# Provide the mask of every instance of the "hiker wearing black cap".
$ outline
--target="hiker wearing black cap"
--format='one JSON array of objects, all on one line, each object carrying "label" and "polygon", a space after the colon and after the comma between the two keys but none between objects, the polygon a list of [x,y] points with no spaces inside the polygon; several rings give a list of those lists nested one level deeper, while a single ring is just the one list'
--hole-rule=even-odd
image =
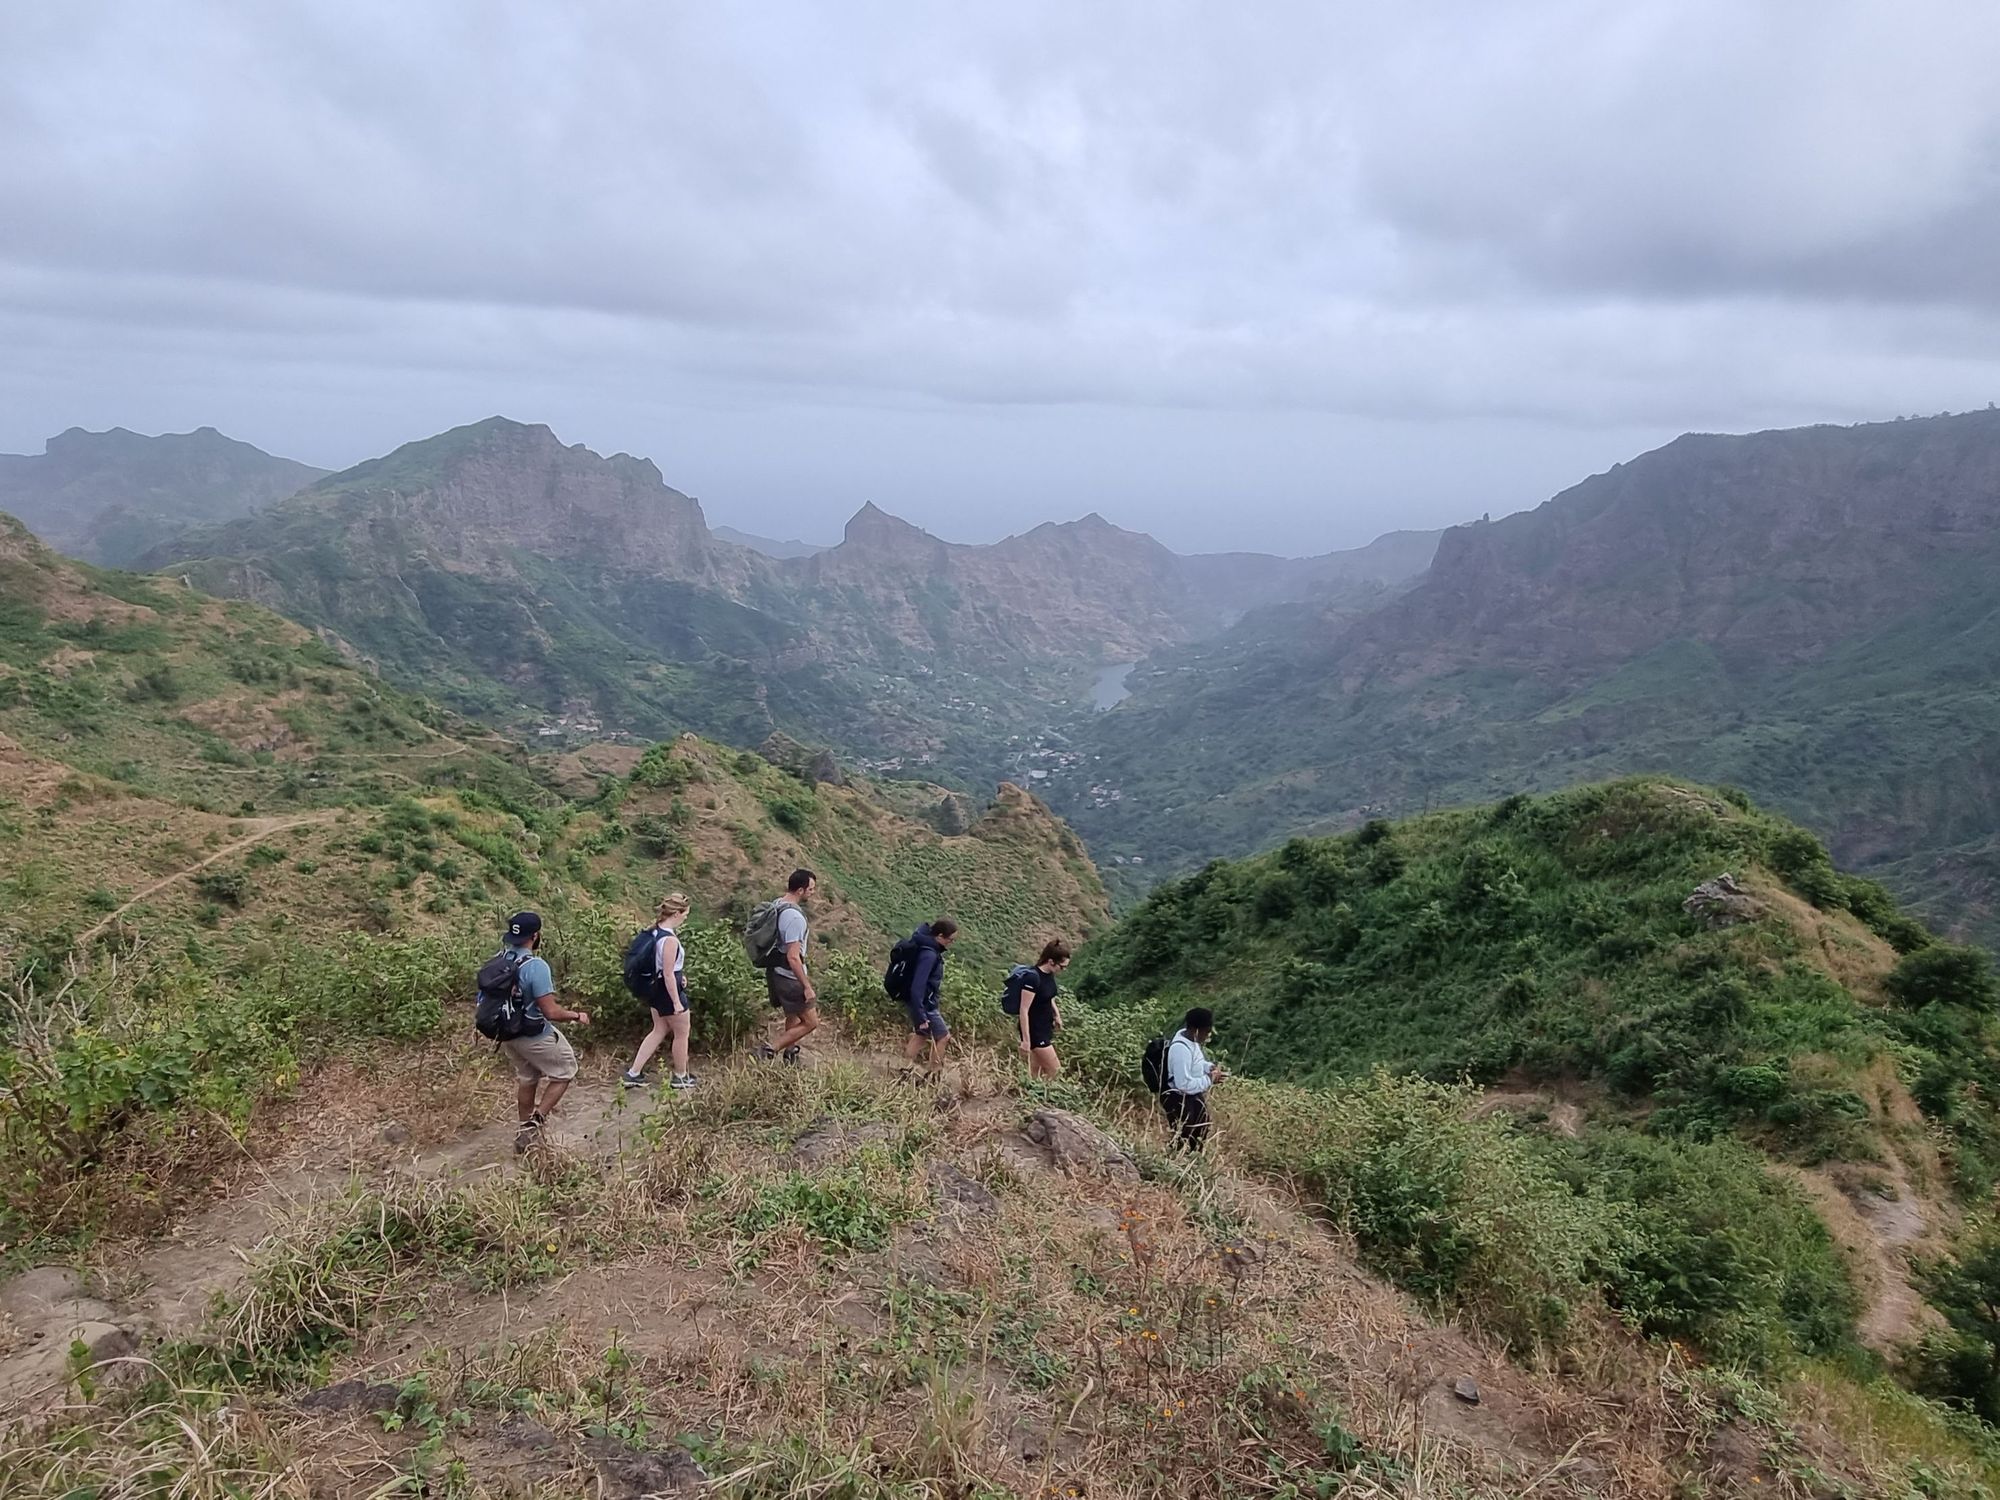
[{"label": "hiker wearing black cap", "polygon": [[1205,1057],[1203,1046],[1212,1037],[1214,1026],[1212,1011],[1205,1007],[1196,1007],[1186,1012],[1183,1028],[1175,1034],[1166,1051],[1166,1088],[1161,1094],[1162,1107],[1180,1145],[1197,1152],[1203,1149],[1210,1125],[1206,1098],[1215,1083],[1226,1076],[1225,1070]]},{"label": "hiker wearing black cap", "polygon": [[522,1007],[519,1033],[498,1043],[513,1065],[517,1086],[518,1131],[515,1151],[523,1152],[533,1145],[577,1074],[577,1059],[573,1048],[554,1023],[590,1024],[589,1012],[569,1009],[556,1000],[551,968],[537,953],[543,924],[538,913],[523,910],[509,920],[502,957],[512,961]]}]

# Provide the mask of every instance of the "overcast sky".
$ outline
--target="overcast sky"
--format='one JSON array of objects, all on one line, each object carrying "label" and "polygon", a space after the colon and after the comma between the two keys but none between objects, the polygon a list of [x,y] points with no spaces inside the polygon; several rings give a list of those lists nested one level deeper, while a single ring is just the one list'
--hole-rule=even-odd
[{"label": "overcast sky", "polygon": [[333,468],[491,412],[550,423],[568,441],[648,455],[719,522],[826,540],[864,499],[967,541],[1094,509],[1183,549],[1317,550],[1525,505],[1675,433],[1960,410],[2000,398],[2000,10],[1988,0],[1410,0],[1392,5],[1165,3],[745,4],[72,0],[0,8],[0,450],[32,452],[69,425],[161,431],[204,425]]}]

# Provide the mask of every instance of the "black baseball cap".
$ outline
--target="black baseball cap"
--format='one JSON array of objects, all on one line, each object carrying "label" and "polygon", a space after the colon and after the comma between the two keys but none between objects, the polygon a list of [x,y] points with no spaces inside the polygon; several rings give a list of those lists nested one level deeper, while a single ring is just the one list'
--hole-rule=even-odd
[{"label": "black baseball cap", "polygon": [[511,917],[507,927],[507,935],[510,940],[521,940],[533,936],[541,930],[543,924],[540,915],[533,911],[521,911]]}]

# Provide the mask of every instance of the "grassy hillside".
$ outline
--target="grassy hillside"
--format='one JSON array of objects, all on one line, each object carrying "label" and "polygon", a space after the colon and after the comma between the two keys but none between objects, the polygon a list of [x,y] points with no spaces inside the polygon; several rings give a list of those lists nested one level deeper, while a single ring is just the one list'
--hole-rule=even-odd
[{"label": "grassy hillside", "polygon": [[[698,738],[533,757],[389,688],[264,611],[55,560],[9,529],[0,731],[0,1019],[0,1489],[11,1495],[621,1494],[832,1495],[1631,1495],[1991,1495],[2000,1464],[1982,1428],[1884,1374],[1987,1415],[2000,1341],[1981,1332],[1990,1099],[1987,979],[1780,823],[1699,788],[1645,782],[1298,845],[1170,887],[1120,929],[1073,834],[1013,788],[969,819],[939,787],[824,784]],[[543,909],[559,986],[597,1014],[557,1142],[511,1169],[510,1087],[489,1047],[468,1043],[467,979],[506,910]],[[617,978],[617,954],[656,894],[688,888],[703,919],[688,931],[702,1087],[692,1098],[621,1099],[611,1080],[642,1018]],[[731,927],[798,862],[824,876],[815,966],[835,1027],[796,1071],[741,1058],[767,1011]],[[1155,1015],[1197,994],[1221,997],[1237,1058],[1269,1076],[1227,1084],[1213,1156],[1176,1159],[1129,1079]],[[966,923],[948,994],[967,1045],[935,1093],[894,1078],[900,1023],[878,988],[885,940],[943,906]],[[993,971],[1055,933],[1091,937],[1056,1085],[1025,1085],[991,1037]],[[1765,905],[1756,921],[1711,933],[1676,904],[1722,861]]]},{"label": "grassy hillside", "polygon": [[[1225,1053],[1261,1080],[1245,1090],[1269,1167],[1305,1178],[1348,1218],[1378,1266],[1437,1296],[1469,1298],[1531,1339],[1600,1298],[1645,1330],[1691,1340],[1726,1358],[1851,1357],[1866,1345],[1902,1362],[1909,1379],[1999,1415],[1974,1369],[2000,1368],[2000,1344],[1946,1316],[1947,1244],[1976,1245],[2000,1169],[2000,992],[1984,952],[1937,943],[1873,884],[1836,873],[1817,840],[1735,795],[1662,779],[1635,779],[1292,843],[1256,860],[1214,864],[1159,889],[1088,953],[1078,992],[1100,1006],[1092,1054],[1126,1077],[1145,1030],[1197,1001],[1217,1010]],[[1738,884],[1719,915],[1685,905],[1698,887],[1728,873]],[[1526,1123],[1485,1138],[1454,1122],[1495,1109]],[[1924,1311],[1912,1282],[1934,1288]]]},{"label": "grassy hillside", "polygon": [[34,1232],[68,1232],[140,1207],[169,1120],[224,1134],[294,1088],[310,1068],[349,1047],[405,1043],[464,1026],[467,977],[508,911],[530,904],[550,915],[552,950],[567,984],[595,995],[615,1027],[641,1019],[614,972],[625,939],[674,886],[696,897],[703,1040],[729,1046],[764,1018],[731,929],[801,862],[823,874],[818,961],[831,1005],[856,1014],[889,1012],[878,983],[890,940],[947,907],[966,925],[957,982],[984,990],[993,971],[1057,932],[1081,939],[1109,920],[1103,890],[1076,840],[1035,801],[1009,787],[966,832],[950,837],[901,812],[918,788],[814,787],[758,758],[689,738],[645,752],[601,747],[594,762],[538,756],[379,682],[299,628],[257,607],[58,559],[0,517],[0,1000],[11,1041],[0,1070],[0,1212]]}]

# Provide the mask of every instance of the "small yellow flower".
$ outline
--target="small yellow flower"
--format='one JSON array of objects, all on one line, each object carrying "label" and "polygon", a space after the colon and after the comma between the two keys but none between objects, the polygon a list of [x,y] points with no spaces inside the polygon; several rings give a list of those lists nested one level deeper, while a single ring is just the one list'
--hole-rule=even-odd
[{"label": "small yellow flower", "polygon": [[557,1244],[553,1242],[549,1242],[545,1247],[547,1253],[553,1254],[557,1252],[558,1248]]},{"label": "small yellow flower", "polygon": [[1139,1308],[1135,1306],[1128,1309],[1128,1314],[1135,1317],[1139,1315]]}]

